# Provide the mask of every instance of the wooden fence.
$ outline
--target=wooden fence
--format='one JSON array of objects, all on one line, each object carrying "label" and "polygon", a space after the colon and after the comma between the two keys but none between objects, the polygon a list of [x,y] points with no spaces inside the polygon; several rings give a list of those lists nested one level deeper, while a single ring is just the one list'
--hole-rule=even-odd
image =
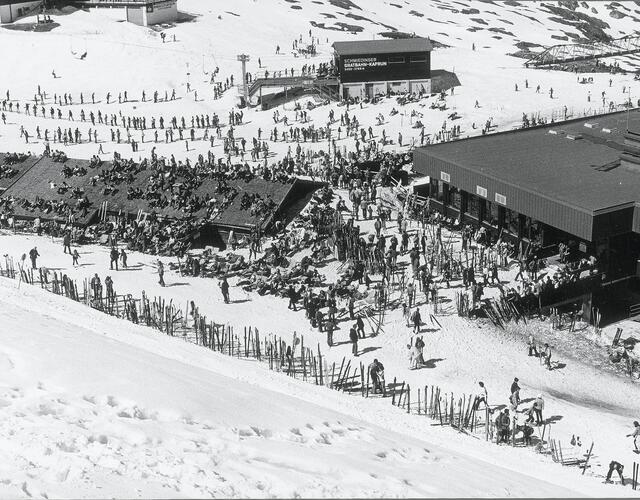
[{"label": "wooden fence", "polygon": [[[206,318],[192,302],[183,310],[172,301],[159,297],[151,297],[143,291],[139,299],[129,294],[120,296],[110,287],[108,291],[85,279],[81,286],[64,274],[42,268],[35,270],[15,265],[11,258],[5,257],[5,265],[0,264],[0,276],[33,285],[83,304],[110,315],[153,328],[167,335],[178,337],[227,356],[255,360],[266,364],[270,369],[313,384],[365,398],[383,398],[406,413],[426,417],[434,422],[430,425],[449,426],[478,439],[492,440],[499,435],[491,417],[491,409],[484,404],[480,405],[476,397],[471,395],[456,395],[442,390],[439,386],[429,385],[413,389],[404,381],[385,381],[384,376],[375,385],[369,368],[357,360],[343,357],[342,361],[329,363],[322,353],[319,342],[314,346],[305,343],[305,338],[294,333],[290,342],[275,334],[263,334],[256,327],[246,326],[240,331],[230,325],[217,323]],[[544,430],[537,443],[537,451],[549,454],[555,461],[560,447],[558,441],[545,440]],[[514,424],[510,430],[508,444],[514,446],[531,444],[523,436],[521,442],[515,438],[523,428]],[[575,462],[585,468],[588,462]],[[572,465],[565,460],[558,460],[565,465]]]}]

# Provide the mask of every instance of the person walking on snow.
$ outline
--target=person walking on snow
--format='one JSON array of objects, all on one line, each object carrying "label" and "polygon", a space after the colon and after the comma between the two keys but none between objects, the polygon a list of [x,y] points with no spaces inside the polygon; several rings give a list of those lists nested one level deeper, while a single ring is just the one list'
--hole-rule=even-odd
[{"label": "person walking on snow", "polygon": [[419,308],[416,307],[416,308],[411,317],[411,321],[413,322],[413,333],[419,333],[420,329],[420,326],[422,322]]},{"label": "person walking on snow", "polygon": [[163,261],[158,260],[158,264],[157,265],[158,269],[159,281],[160,286],[164,287],[165,286],[164,277],[163,279],[164,273],[164,266],[162,262]]},{"label": "person walking on snow", "polygon": [[534,412],[536,419],[536,425],[541,425],[543,420],[542,413],[542,412],[544,408],[544,401],[541,394],[539,394],[536,399],[534,403]]},{"label": "person walking on snow", "polygon": [[117,272],[118,268],[118,261],[119,253],[117,248],[116,247],[112,247],[110,253],[110,269],[113,270],[114,268],[114,263],[115,265],[115,269]]},{"label": "person walking on snow", "polygon": [[488,393],[484,382],[480,381],[478,384],[480,388],[476,397],[474,404],[473,410],[476,411],[479,407],[480,403],[484,403],[487,408],[489,407],[488,402]]},{"label": "person walking on snow", "polygon": [[229,284],[226,277],[224,277],[220,283],[219,285],[222,292],[223,298],[225,303],[227,304],[230,302],[229,297]]},{"label": "person walking on snow", "polygon": [[74,249],[72,256],[72,264],[73,266],[77,266],[78,264],[78,260],[80,256],[77,250],[78,249]]},{"label": "person walking on snow", "polygon": [[519,391],[521,389],[518,383],[519,379],[516,377],[513,382],[510,390],[512,399],[516,402],[513,404],[517,407],[520,401]]},{"label": "person walking on snow", "polygon": [[358,336],[356,328],[356,327],[355,323],[351,328],[349,333],[351,344],[352,342],[352,353],[354,356],[358,356]]},{"label": "person walking on snow", "polygon": [[72,254],[70,245],[71,237],[69,232],[68,231],[64,234],[63,239],[63,253],[67,254],[67,249],[69,250],[69,254]]},{"label": "person walking on snow", "polygon": [[29,254],[32,266],[32,269],[37,269],[36,259],[41,255],[38,252],[37,247],[35,247],[30,250]]}]

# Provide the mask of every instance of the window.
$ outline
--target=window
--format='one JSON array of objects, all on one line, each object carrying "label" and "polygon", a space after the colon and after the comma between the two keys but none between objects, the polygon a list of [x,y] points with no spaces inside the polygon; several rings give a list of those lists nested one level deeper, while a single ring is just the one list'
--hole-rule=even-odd
[{"label": "window", "polygon": [[405,63],[405,58],[401,56],[397,56],[395,57],[390,57],[389,59],[389,63],[392,64],[400,64]]},{"label": "window", "polygon": [[441,171],[440,175],[440,179],[445,182],[450,183],[450,175],[447,173],[443,171]]},{"label": "window", "polygon": [[426,63],[427,61],[426,56],[411,56],[410,58],[410,62],[413,63]]},{"label": "window", "polygon": [[476,188],[476,194],[485,198],[487,197],[487,189],[478,185]]},{"label": "window", "polygon": [[504,195],[497,193],[495,193],[495,202],[500,203],[498,204],[506,205],[506,198]]}]

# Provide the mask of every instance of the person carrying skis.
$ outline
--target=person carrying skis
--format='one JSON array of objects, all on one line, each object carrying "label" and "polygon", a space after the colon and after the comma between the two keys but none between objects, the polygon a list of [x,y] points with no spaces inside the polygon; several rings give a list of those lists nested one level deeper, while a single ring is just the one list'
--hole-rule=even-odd
[{"label": "person carrying skis", "polygon": [[630,434],[629,434],[625,437],[633,437],[635,452],[639,452],[637,445],[637,439],[639,435],[640,437],[640,424],[637,420],[633,422],[634,427],[634,431]]}]

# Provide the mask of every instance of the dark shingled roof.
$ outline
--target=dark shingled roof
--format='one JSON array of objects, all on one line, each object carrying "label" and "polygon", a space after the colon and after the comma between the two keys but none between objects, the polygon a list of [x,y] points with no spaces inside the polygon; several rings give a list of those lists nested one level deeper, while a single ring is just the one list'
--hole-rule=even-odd
[{"label": "dark shingled roof", "polygon": [[338,55],[382,54],[391,53],[406,53],[432,51],[432,45],[429,39],[425,38],[414,37],[413,38],[382,40],[364,40],[356,41],[334,42],[333,47],[335,51]]},{"label": "dark shingled roof", "polygon": [[[0,197],[16,197],[34,201],[38,196],[47,200],[61,200],[74,205],[76,200],[72,196],[72,189],[77,186],[83,189],[91,204],[87,218],[75,217],[78,223],[85,224],[98,209],[103,201],[108,201],[108,212],[122,211],[134,215],[141,209],[145,212],[154,212],[159,215],[171,218],[186,218],[186,213],[170,206],[163,208],[151,207],[148,201],[143,199],[127,199],[127,187],[145,189],[154,170],[148,169],[140,172],[131,186],[124,182],[116,186],[116,191],[109,194],[103,194],[104,185],[100,180],[95,186],[91,186],[91,178],[112,166],[111,162],[105,160],[100,167],[90,168],[90,161],[69,158],[66,163],[54,162],[52,158],[31,156],[22,163],[13,166],[20,171],[17,175],[9,179],[0,179],[0,192],[3,187],[7,188]],[[281,205],[293,187],[293,183],[284,183],[277,181],[267,181],[261,178],[255,178],[247,182],[240,179],[226,181],[228,185],[237,189],[238,193],[230,205],[215,217],[213,224],[218,225],[242,227],[251,227],[261,222],[261,216],[251,214],[249,210],[240,210],[240,204],[243,192],[260,194],[263,198],[271,197],[277,206]],[[205,178],[201,185],[195,190],[196,194],[206,199],[221,197],[216,191],[217,180]],[[87,175],[64,178],[60,172],[64,165],[84,167],[87,171]],[[47,214],[16,208],[16,215],[29,217],[60,218]],[[51,181],[60,186],[64,180],[71,188],[65,194],[60,194],[49,186]],[[206,209],[202,208],[193,215],[200,218],[206,215]],[[0,154],[0,164],[5,155]]]}]

